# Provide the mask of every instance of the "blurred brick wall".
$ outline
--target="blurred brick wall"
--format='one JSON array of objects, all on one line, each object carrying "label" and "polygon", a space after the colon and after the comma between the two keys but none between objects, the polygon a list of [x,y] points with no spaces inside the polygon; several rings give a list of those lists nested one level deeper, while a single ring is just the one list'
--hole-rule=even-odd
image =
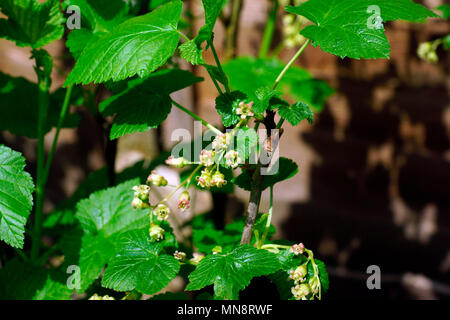
[{"label": "blurred brick wall", "polygon": [[[323,112],[317,115],[313,127],[304,123],[298,127],[285,126],[286,131],[280,144],[280,153],[295,160],[300,165],[300,173],[275,188],[274,222],[279,229],[277,236],[302,241],[330,265],[332,284],[329,298],[387,298],[419,297],[416,289],[411,286],[411,274],[422,274],[438,283],[450,283],[450,151],[449,54],[441,53],[439,64],[433,65],[420,61],[414,52],[420,42],[434,39],[450,32],[450,27],[446,21],[434,20],[425,25],[411,25],[399,22],[388,24],[387,34],[392,46],[392,60],[367,61],[341,60],[310,46],[298,61],[298,65],[309,69],[315,76],[328,82],[337,92],[328,102]],[[99,123],[86,111],[79,111],[84,118],[80,129],[63,129],[51,176],[46,209],[51,209],[56,202],[70,195],[87,173],[104,166],[106,142]],[[256,55],[270,4],[264,0],[244,0],[238,46],[238,55]],[[177,93],[176,99],[216,125],[220,123],[214,107],[216,91],[203,68],[194,68],[194,72],[207,79],[193,89]],[[119,142],[116,169],[121,169],[140,159],[151,159],[159,152],[157,131],[123,137]],[[33,72],[28,50],[16,48],[12,43],[0,39],[0,71],[34,80]],[[180,127],[192,130],[192,121],[175,108],[161,130],[163,147],[167,149],[174,143],[170,139],[171,131]],[[379,264],[385,274],[382,292],[369,292],[364,284],[365,270],[369,264]],[[35,141],[13,137],[4,131],[0,137],[2,141],[24,152],[28,159],[34,160]],[[249,194],[239,189],[227,202],[226,210],[241,212]],[[219,56],[223,51],[224,27],[218,22],[215,31]],[[210,196],[200,192],[198,211],[211,208]],[[190,1],[190,8],[201,17],[194,21],[198,29],[202,22],[200,1]],[[59,42],[47,48],[55,58],[63,54],[63,43]],[[63,78],[56,67],[53,89],[61,85]],[[427,297],[449,297],[428,289]],[[264,194],[261,210],[268,208],[268,195]],[[295,51],[284,50],[281,57],[288,59]],[[425,1],[432,8],[444,1]],[[204,57],[211,65],[213,61],[209,51]],[[48,148],[52,138],[52,133],[45,139]],[[57,67],[65,68],[58,62]]]}]

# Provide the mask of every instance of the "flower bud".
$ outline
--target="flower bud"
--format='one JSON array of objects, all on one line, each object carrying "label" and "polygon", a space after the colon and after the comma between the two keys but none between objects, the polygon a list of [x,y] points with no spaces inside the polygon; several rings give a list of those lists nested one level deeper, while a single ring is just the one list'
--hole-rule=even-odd
[{"label": "flower bud", "polygon": [[172,156],[171,156],[166,160],[166,164],[177,168],[182,168],[189,164],[189,161],[183,157],[175,158]]},{"label": "flower bud", "polygon": [[212,250],[212,254],[222,253],[222,247],[220,246],[215,246]]},{"label": "flower bud", "polygon": [[161,221],[169,219],[168,218],[169,213],[170,215],[170,210],[167,206],[166,204],[160,203],[153,209],[153,213],[157,216],[157,219]]},{"label": "flower bud", "polygon": [[433,43],[429,42],[424,42],[419,45],[417,52],[418,55],[421,59],[431,63],[435,63],[438,61],[438,57],[436,53],[436,46],[433,46]]},{"label": "flower bud", "polygon": [[234,150],[230,150],[225,154],[225,158],[226,160],[225,165],[234,169],[239,165],[242,160],[239,157],[238,152],[237,152]]},{"label": "flower bud", "polygon": [[231,134],[229,133],[219,133],[215,138],[212,143],[212,146],[214,150],[219,151],[223,149],[226,149],[229,144],[230,144],[231,140]]},{"label": "flower bud", "polygon": [[90,297],[89,300],[115,300],[115,298],[107,295],[103,296],[100,296],[96,293]]},{"label": "flower bud", "polygon": [[193,258],[190,259],[191,263],[196,264],[198,264],[205,256],[201,253],[196,253],[198,252],[194,253],[193,254]]},{"label": "flower bud", "polygon": [[183,261],[186,257],[186,253],[177,251],[175,251],[174,256],[174,258],[180,261]]},{"label": "flower bud", "polygon": [[149,204],[136,197],[132,199],[131,206],[135,209],[142,209],[149,208],[150,206]]},{"label": "flower bud", "polygon": [[199,186],[203,188],[210,188],[211,186],[211,179],[212,179],[210,170],[206,169],[205,169],[201,171],[201,176],[196,178],[197,181]]},{"label": "flower bud", "polygon": [[254,113],[252,111],[252,109],[254,102],[251,102],[247,104],[243,101],[239,103],[239,105],[236,110],[236,114],[241,116],[242,119],[247,119],[245,118],[250,117],[254,116]]},{"label": "flower bud", "polygon": [[153,170],[147,179],[147,184],[152,184],[156,186],[167,186],[168,182],[167,181],[163,176],[156,174],[156,171]]},{"label": "flower bud", "polygon": [[303,265],[298,267],[294,270],[290,270],[289,273],[289,278],[291,278],[297,285],[299,282],[303,282],[305,277],[307,274],[307,269],[305,265]]},{"label": "flower bud", "polygon": [[164,229],[155,224],[151,224],[151,226],[149,230],[149,234],[151,238],[152,241],[160,241],[164,239],[164,235],[165,233]]},{"label": "flower bud", "polygon": [[212,186],[216,186],[218,188],[222,188],[225,184],[226,186],[227,182],[224,177],[224,176],[220,171],[216,171],[213,175],[211,179],[211,184]]},{"label": "flower bud", "polygon": [[206,167],[208,167],[212,166],[215,162],[215,152],[211,150],[202,150],[200,156],[200,164]]},{"label": "flower bud", "polygon": [[291,247],[289,251],[294,253],[295,255],[302,254],[304,250],[305,247],[304,247],[303,243],[298,243],[300,244],[295,244]]},{"label": "flower bud", "polygon": [[185,210],[189,209],[190,205],[190,197],[189,192],[185,190],[180,195],[177,207],[182,211],[184,212]]},{"label": "flower bud", "polygon": [[304,298],[310,294],[311,292],[310,288],[308,284],[302,284],[292,287],[291,291],[294,296],[296,300],[300,300],[303,298]]},{"label": "flower bud", "polygon": [[139,198],[141,200],[145,202],[148,202],[149,198],[150,187],[146,185],[140,185],[138,186],[134,186],[132,189],[135,191],[134,196],[135,198]]}]

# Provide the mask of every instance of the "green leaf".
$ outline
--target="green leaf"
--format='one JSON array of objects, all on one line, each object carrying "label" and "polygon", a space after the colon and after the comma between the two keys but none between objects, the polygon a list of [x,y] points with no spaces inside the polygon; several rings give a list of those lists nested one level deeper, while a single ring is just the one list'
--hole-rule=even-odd
[{"label": "green leaf", "polygon": [[33,48],[39,48],[60,39],[65,31],[63,26],[64,18],[59,8],[59,0],[48,0],[43,3],[33,0],[0,0],[0,8],[2,13],[6,15],[9,19],[0,19],[0,38],[5,38],[15,42],[17,46],[25,47],[30,46]]},{"label": "green leaf", "polygon": [[202,0],[203,5],[205,13],[205,26],[201,27],[197,36],[194,40],[198,45],[210,39],[216,22],[222,10],[226,3],[226,0]]},{"label": "green leaf", "polygon": [[0,144],[0,239],[15,248],[22,248],[24,243],[25,224],[32,208],[33,202],[33,198],[32,194],[34,190],[34,185],[30,174],[24,171],[25,164],[25,159],[20,153]]},{"label": "green leaf", "polygon": [[[261,238],[265,231],[269,214],[265,212],[265,214],[259,214],[253,228],[253,231],[258,238]],[[268,240],[275,234],[276,230],[273,224],[271,223],[268,231],[266,240]]]},{"label": "green leaf", "polygon": [[225,93],[221,95],[216,98],[216,107],[217,111],[222,118],[223,123],[225,127],[228,127],[237,124],[240,120],[240,116],[236,114],[236,110],[240,102],[246,100],[246,95],[239,91],[234,91],[230,93]]},{"label": "green leaf", "polygon": [[73,29],[68,36],[68,40],[66,44],[73,56],[78,59],[81,53],[87,45],[97,37],[109,32],[115,27],[129,18],[130,4],[120,0],[64,0],[63,5],[64,10],[67,11],[69,6],[77,6],[80,8],[81,16],[81,29]]},{"label": "green leaf", "polygon": [[257,113],[262,114],[268,109],[270,100],[273,98],[275,98],[281,94],[281,92],[272,89],[268,87],[261,87],[256,90],[255,95],[257,99],[252,109],[253,111]]},{"label": "green leaf", "polygon": [[229,81],[227,75],[216,66],[211,65],[207,65],[205,64],[204,66],[207,70],[210,76],[217,81],[226,87],[228,87],[229,83]]},{"label": "green leaf", "polygon": [[[23,78],[14,78],[0,72],[0,98],[1,102],[0,107],[0,126],[3,130],[7,130],[11,133],[17,135],[26,136],[30,138],[37,138],[38,108],[38,85]],[[50,105],[48,114],[46,119],[45,132],[49,132],[51,128],[57,125],[66,89],[59,89],[50,96]],[[80,121],[80,117],[76,114],[68,114],[65,122],[62,127],[76,127]],[[77,91],[74,87],[71,102],[75,103],[77,99]]]},{"label": "green leaf", "polygon": [[130,204],[133,198],[133,194],[132,187],[140,183],[138,178],[127,182],[114,187],[92,193],[89,198],[81,200],[77,205],[76,217],[80,224],[81,230],[68,234],[63,245],[65,254],[69,265],[74,264],[79,266],[81,270],[81,292],[87,289],[92,282],[98,277],[102,269],[116,253],[117,247],[117,239],[124,233],[131,230],[140,229],[148,225],[149,210],[133,210]]},{"label": "green leaf", "polygon": [[[293,161],[283,157],[279,157],[278,170],[275,174],[269,175],[264,175],[263,187],[262,190],[274,185],[279,182],[290,179],[291,178],[298,173],[298,168],[297,164]],[[241,175],[234,179],[234,183],[244,190],[251,191],[251,183],[252,177],[248,171],[244,171]]]},{"label": "green leaf", "polygon": [[49,270],[20,261],[16,258],[7,262],[0,270],[0,299],[5,300],[69,300],[73,291],[68,288],[66,283],[67,275],[54,269]]},{"label": "green leaf", "polygon": [[270,274],[276,271],[281,267],[275,255],[265,250],[259,250],[249,245],[240,245],[230,252],[226,254],[218,254],[206,256],[189,276],[190,282],[185,290],[198,290],[214,283],[214,291],[216,296],[222,299],[238,299],[239,291],[243,290],[250,282],[253,277]]},{"label": "green leaf", "polygon": [[[251,57],[241,57],[228,61],[224,66],[224,70],[230,78],[230,85],[233,89],[243,91],[253,102],[258,100],[255,92],[255,88],[272,87],[274,82],[284,67],[283,63],[277,59],[259,59]],[[316,110],[322,110],[326,99],[335,91],[324,82],[320,80],[313,79],[310,73],[304,69],[294,66],[292,66],[286,73],[280,83],[278,88],[289,97],[296,101],[304,102]]]},{"label": "green leaf", "polygon": [[305,119],[312,125],[314,119],[314,115],[312,111],[309,106],[301,102],[295,102],[291,107],[284,105],[280,106],[278,110],[279,115],[284,119],[286,119],[293,127],[301,123],[301,121]]},{"label": "green leaf", "polygon": [[110,138],[115,139],[130,133],[140,132],[144,132],[157,127],[166,119],[170,112],[172,107],[171,99],[169,95],[173,92],[180,90],[202,80],[202,78],[195,77],[192,73],[178,69],[168,69],[154,73],[144,80],[140,79],[129,81],[127,89],[116,95],[109,98],[101,103],[99,108],[103,115],[107,116],[116,114],[113,125],[111,129]]},{"label": "green leaf", "polygon": [[444,19],[448,19],[450,16],[450,5],[446,4],[445,4],[438,6],[437,9],[442,12],[442,15]]},{"label": "green leaf", "polygon": [[422,22],[428,17],[438,16],[424,7],[409,0],[342,0],[338,1],[332,0],[310,0],[297,7],[286,6],[286,11],[303,16],[312,21],[314,25],[307,26],[300,32],[304,36],[312,40],[314,46],[320,46],[322,50],[338,56],[342,58],[347,57],[358,59],[362,58],[366,59],[389,58],[390,54],[390,46],[384,31],[383,23],[395,20],[403,20],[415,22]]},{"label": "green leaf", "polygon": [[105,272],[102,282],[102,286],[119,291],[127,291],[136,290],[144,294],[152,294],[156,293],[167,286],[170,281],[175,278],[180,268],[180,264],[173,256],[160,253],[162,248],[159,243],[152,242],[147,228],[142,230],[132,231],[125,234],[119,244],[121,249],[117,255],[111,260]]},{"label": "green leaf", "polygon": [[64,11],[70,6],[77,6],[80,8],[81,16],[81,30],[87,29],[93,32],[91,33],[104,32],[108,32],[116,26],[121,23],[129,17],[129,6],[124,0],[64,0],[63,5]]},{"label": "green leaf", "polygon": [[[319,274],[319,278],[322,288],[322,293],[326,292],[329,288],[329,282],[328,273],[327,273],[325,264],[320,260],[315,258],[314,260],[318,268]],[[314,276],[314,269],[311,262],[309,262],[307,267],[308,275],[308,280]]]},{"label": "green leaf", "polygon": [[203,54],[203,49],[197,45],[195,41],[194,40],[190,40],[179,46],[179,49],[181,54],[181,58],[182,58],[193,65],[199,65],[204,64],[207,62],[203,59],[202,52]]},{"label": "green leaf", "polygon": [[173,54],[178,44],[179,35],[177,31],[177,25],[181,15],[182,2],[177,0],[164,5],[145,15],[129,19],[116,27],[110,32],[91,41],[81,54],[73,70],[67,78],[65,85],[80,83],[87,84],[92,82],[101,83],[109,80],[118,81],[138,74],[141,78],[150,74],[167,61]]}]

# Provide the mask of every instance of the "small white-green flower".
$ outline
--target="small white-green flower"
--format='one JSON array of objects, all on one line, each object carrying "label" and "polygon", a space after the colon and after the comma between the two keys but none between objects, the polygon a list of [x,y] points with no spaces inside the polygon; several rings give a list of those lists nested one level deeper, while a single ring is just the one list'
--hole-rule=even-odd
[{"label": "small white-green flower", "polygon": [[149,230],[149,234],[151,238],[151,240],[156,241],[160,241],[164,239],[164,235],[165,233],[164,229],[155,224],[152,224]]},{"label": "small white-green flower", "polygon": [[206,167],[209,167],[213,165],[215,161],[215,152],[212,150],[202,150],[200,156],[200,164]]},{"label": "small white-green flower", "polygon": [[166,204],[162,203],[160,203],[153,209],[153,213],[156,215],[158,220],[163,221],[167,220],[170,213],[170,210]]},{"label": "small white-green flower", "polygon": [[156,174],[156,172],[154,169],[149,176],[148,175],[147,182],[148,184],[152,184],[156,186],[167,186],[168,182],[167,181],[163,176]]},{"label": "small white-green flower", "polygon": [[239,157],[238,152],[234,150],[231,150],[227,152],[224,157],[226,161],[225,160],[225,165],[234,169],[238,167],[242,160]]},{"label": "small white-green flower", "polygon": [[134,186],[132,189],[135,191],[134,196],[135,198],[139,198],[141,200],[145,202],[148,202],[149,198],[150,187],[147,185],[140,185],[138,186]]},{"label": "small white-green flower", "polygon": [[166,164],[177,168],[182,168],[189,164],[189,161],[183,157],[175,158],[172,156],[171,156],[166,160]]}]

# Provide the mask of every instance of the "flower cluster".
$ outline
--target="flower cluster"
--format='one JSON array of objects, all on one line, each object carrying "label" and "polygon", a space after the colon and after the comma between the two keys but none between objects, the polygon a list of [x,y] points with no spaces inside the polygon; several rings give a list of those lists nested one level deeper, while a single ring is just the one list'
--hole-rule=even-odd
[{"label": "flower cluster", "polygon": [[149,201],[149,197],[150,187],[146,185],[138,185],[140,186],[135,186],[132,188],[134,191],[134,197],[131,203],[132,207],[135,209],[142,209],[149,208],[150,206]]},{"label": "flower cluster", "polygon": [[[289,14],[285,14],[282,21],[283,23],[283,34],[285,39],[284,42],[287,48],[293,48],[300,45],[304,42],[305,38],[297,30],[301,30],[307,21],[306,18],[299,15]],[[284,7],[290,5],[290,0],[279,0],[280,5]],[[299,6],[305,0],[293,0],[295,6]]]},{"label": "flower cluster", "polygon": [[236,114],[241,116],[241,119],[246,119],[254,116],[252,109],[254,102],[251,102],[247,104],[243,101],[239,103],[239,105],[236,110]]},{"label": "flower cluster", "polygon": [[224,175],[221,172],[217,170],[214,173],[214,168],[210,167],[211,168],[206,168],[202,171],[200,176],[196,178],[197,182],[200,187],[208,189],[212,187],[222,188],[223,186],[227,184],[227,180],[226,182]]},{"label": "flower cluster", "polygon": [[89,300],[115,300],[115,298],[107,295],[103,296],[100,296],[96,293],[90,297]]},{"label": "flower cluster", "polygon": [[437,48],[437,43],[433,42],[424,42],[419,45],[417,52],[418,55],[421,59],[426,61],[430,63],[435,63],[439,61],[438,56],[436,52]]},{"label": "flower cluster", "polygon": [[[305,263],[289,271],[289,279],[294,280],[294,285],[291,289],[292,294],[296,300],[302,300],[313,299],[314,296],[319,293],[320,287],[321,286],[319,278],[317,264],[316,266],[313,257],[312,252],[306,249],[302,242],[298,244],[295,244],[288,250],[296,255],[303,254],[305,251],[309,256],[308,261]],[[312,264],[313,275],[308,275],[308,264]],[[320,299],[320,293],[319,296]]]}]

